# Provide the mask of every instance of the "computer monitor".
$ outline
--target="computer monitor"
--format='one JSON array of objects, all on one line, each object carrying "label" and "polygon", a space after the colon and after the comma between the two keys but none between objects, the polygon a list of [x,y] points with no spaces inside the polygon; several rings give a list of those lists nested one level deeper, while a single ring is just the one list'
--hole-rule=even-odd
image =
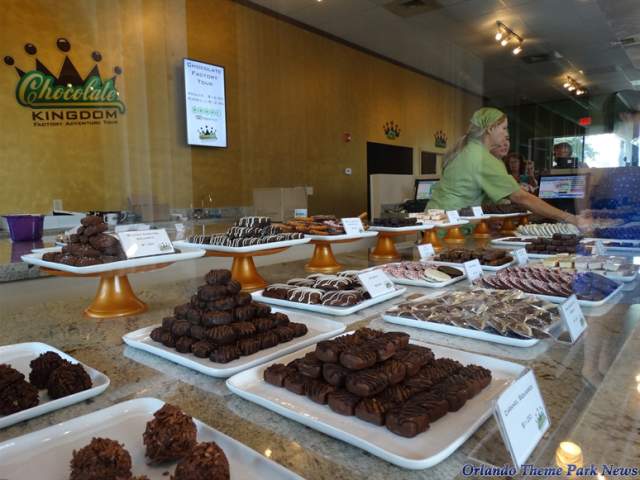
[{"label": "computer monitor", "polygon": [[428,200],[432,198],[432,190],[435,185],[438,181],[438,179],[416,179],[415,194],[415,200]]},{"label": "computer monitor", "polygon": [[560,200],[564,199],[568,200],[581,199],[585,198],[587,187],[587,181],[588,175],[584,174],[571,174],[567,175],[544,175],[540,176],[538,197],[547,200]]}]

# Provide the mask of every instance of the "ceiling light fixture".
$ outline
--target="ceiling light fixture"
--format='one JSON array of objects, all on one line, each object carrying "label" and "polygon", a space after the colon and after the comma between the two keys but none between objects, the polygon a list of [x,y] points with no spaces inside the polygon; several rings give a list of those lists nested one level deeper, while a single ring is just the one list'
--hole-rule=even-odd
[{"label": "ceiling light fixture", "polygon": [[497,27],[497,31],[495,35],[495,39],[502,47],[506,47],[510,42],[515,42],[516,44],[512,51],[513,55],[519,55],[522,51],[522,46],[524,39],[501,21],[496,22]]},{"label": "ceiling light fixture", "polygon": [[586,88],[572,77],[567,75],[567,79],[563,85],[563,87],[569,91],[569,92],[573,92],[576,96],[581,96],[586,94],[587,92]]}]

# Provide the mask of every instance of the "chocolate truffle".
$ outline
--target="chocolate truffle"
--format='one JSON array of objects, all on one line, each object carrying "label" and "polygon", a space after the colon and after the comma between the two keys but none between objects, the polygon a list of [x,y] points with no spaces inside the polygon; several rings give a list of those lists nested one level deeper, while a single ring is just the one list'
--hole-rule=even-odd
[{"label": "chocolate truffle", "polygon": [[196,446],[197,429],[192,418],[181,411],[181,409],[171,404],[166,404],[154,413],[154,419],[148,422],[143,437],[143,442],[146,448],[146,456],[153,463],[162,463],[182,459]]},{"label": "chocolate truffle", "polygon": [[207,284],[212,285],[220,285],[227,284],[231,279],[231,273],[229,270],[221,269],[217,269],[215,270],[211,270],[205,277]]},{"label": "chocolate truffle", "polygon": [[77,451],[73,450],[73,457],[70,463],[71,471],[70,476],[70,480],[114,480],[127,479],[131,478],[131,474],[132,460],[130,455],[123,445],[114,440],[106,438],[93,438],[89,444]]},{"label": "chocolate truffle", "polygon": [[222,449],[214,442],[204,442],[195,446],[187,456],[178,463],[172,480],[228,480],[230,477],[229,463]]},{"label": "chocolate truffle", "polygon": [[0,391],[13,383],[20,381],[25,379],[25,376],[17,370],[13,368],[7,364],[0,364]]},{"label": "chocolate truffle", "polygon": [[65,362],[56,352],[49,351],[42,354],[30,362],[31,371],[29,375],[29,379],[30,383],[40,389],[46,389],[50,374]]},{"label": "chocolate truffle", "polygon": [[55,399],[74,394],[92,388],[91,378],[80,364],[66,363],[51,373],[47,386],[48,393],[51,398]]}]

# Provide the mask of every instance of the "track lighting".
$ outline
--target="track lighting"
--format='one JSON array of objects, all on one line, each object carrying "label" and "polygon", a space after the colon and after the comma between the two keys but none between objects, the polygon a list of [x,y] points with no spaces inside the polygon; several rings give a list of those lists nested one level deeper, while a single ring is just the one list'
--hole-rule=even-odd
[{"label": "track lighting", "polygon": [[567,76],[567,79],[563,85],[564,88],[578,96],[586,95],[587,91],[580,83],[570,76]]},{"label": "track lighting", "polygon": [[522,46],[524,39],[503,23],[501,21],[497,21],[497,31],[495,35],[495,39],[502,47],[506,47],[510,42],[514,41],[518,44],[512,49],[512,54],[517,55],[522,52]]},{"label": "track lighting", "polygon": [[512,51],[512,52],[514,55],[518,55],[522,50],[522,46],[520,43],[519,45],[515,47]]}]

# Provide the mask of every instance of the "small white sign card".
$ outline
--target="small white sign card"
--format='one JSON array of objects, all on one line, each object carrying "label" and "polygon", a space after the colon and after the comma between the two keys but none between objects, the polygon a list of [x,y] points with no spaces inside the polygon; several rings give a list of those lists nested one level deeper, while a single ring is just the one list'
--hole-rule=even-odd
[{"label": "small white sign card", "polygon": [[510,453],[515,466],[519,469],[526,461],[550,426],[549,416],[533,372],[530,370],[509,386],[498,398],[495,406],[494,415],[500,428],[502,437]]},{"label": "small white sign card", "polygon": [[294,212],[294,218],[307,217],[308,215],[308,209],[295,209]]},{"label": "small white sign card", "polygon": [[579,303],[575,294],[573,294],[563,303],[559,307],[560,313],[571,338],[571,343],[575,343],[585,331],[587,327],[587,323]]},{"label": "small white sign card", "polygon": [[594,244],[594,247],[591,253],[599,256],[603,256],[607,254],[606,248],[602,240],[596,240]]},{"label": "small white sign card", "polygon": [[427,243],[429,244],[421,244],[417,246],[420,256],[421,259],[427,259],[432,257],[435,256],[435,251],[432,245],[433,244]]},{"label": "small white sign card", "polygon": [[518,265],[522,266],[527,264],[528,262],[528,254],[525,248],[521,248],[514,250],[513,253],[517,261]]},{"label": "small white sign card", "polygon": [[369,271],[358,274],[359,279],[372,298],[375,298],[394,291],[395,289],[393,282],[389,278],[384,271],[376,269],[376,270]]},{"label": "small white sign card", "polygon": [[447,211],[446,213],[449,223],[458,223],[460,222],[460,218],[459,214],[457,210],[453,210],[451,211]]},{"label": "small white sign card", "polygon": [[469,283],[473,284],[477,279],[481,278],[483,274],[482,267],[478,259],[474,259],[463,263],[463,266],[468,279]]},{"label": "small white sign card", "polygon": [[185,227],[183,223],[177,223],[176,225],[175,223],[176,235],[176,239],[180,240],[184,239],[186,231]]},{"label": "small white sign card", "polygon": [[133,231],[119,232],[118,236],[124,251],[128,259],[167,254],[174,253],[174,249],[165,229],[159,229],[155,230]]},{"label": "small white sign card", "polygon": [[362,221],[358,216],[353,218],[342,218],[341,221],[345,231],[346,235],[355,235],[364,233],[365,231]]},{"label": "small white sign card", "polygon": [[473,216],[476,217],[482,217],[484,214],[481,206],[473,206],[472,208]]}]

